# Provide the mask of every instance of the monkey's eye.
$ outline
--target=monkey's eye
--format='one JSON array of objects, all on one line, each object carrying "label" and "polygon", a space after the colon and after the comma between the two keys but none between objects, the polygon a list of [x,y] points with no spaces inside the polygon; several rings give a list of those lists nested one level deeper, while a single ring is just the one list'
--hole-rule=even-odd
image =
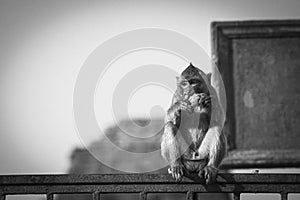
[{"label": "monkey's eye", "polygon": [[196,85],[201,83],[201,80],[197,79],[192,79],[188,82],[192,85]]},{"label": "monkey's eye", "polygon": [[183,87],[186,87],[190,84],[186,81],[182,81],[181,84]]}]

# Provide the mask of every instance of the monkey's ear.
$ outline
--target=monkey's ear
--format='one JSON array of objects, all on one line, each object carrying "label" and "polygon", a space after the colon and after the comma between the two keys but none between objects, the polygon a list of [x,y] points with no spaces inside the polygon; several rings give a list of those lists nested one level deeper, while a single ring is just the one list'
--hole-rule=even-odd
[{"label": "monkey's ear", "polygon": [[176,76],[176,83],[178,87],[180,84],[180,77]]},{"label": "monkey's ear", "polygon": [[207,76],[207,80],[211,85],[211,79],[212,73],[209,73],[205,76]]},{"label": "monkey's ear", "polygon": [[182,77],[180,76],[176,76],[176,81],[178,84],[182,81]]}]

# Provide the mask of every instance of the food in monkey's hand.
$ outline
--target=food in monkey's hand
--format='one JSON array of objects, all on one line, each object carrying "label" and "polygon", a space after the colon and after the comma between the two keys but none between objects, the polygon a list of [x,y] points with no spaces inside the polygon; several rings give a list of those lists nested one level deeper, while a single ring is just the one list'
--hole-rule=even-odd
[{"label": "food in monkey's hand", "polygon": [[216,115],[212,115],[213,109],[222,109],[216,94],[216,90],[212,86],[209,79],[209,75],[207,75],[199,69],[190,64],[181,74],[177,79],[177,88],[173,97],[172,104],[168,110],[165,121],[164,132],[161,144],[161,153],[163,157],[170,165],[169,172],[176,181],[180,181],[185,173],[197,173],[199,177],[205,179],[206,183],[209,184],[215,181],[219,166],[226,153],[226,138],[222,131],[222,122],[217,121],[224,112],[216,112]]}]

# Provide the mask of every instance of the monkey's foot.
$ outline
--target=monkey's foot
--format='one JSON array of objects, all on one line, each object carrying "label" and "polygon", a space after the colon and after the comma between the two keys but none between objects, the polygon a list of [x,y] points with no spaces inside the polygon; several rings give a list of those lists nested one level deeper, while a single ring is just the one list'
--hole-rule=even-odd
[{"label": "monkey's foot", "polygon": [[201,179],[205,179],[206,183],[207,184],[211,184],[216,181],[216,178],[218,171],[219,170],[214,167],[211,166],[207,166],[205,167],[199,171],[198,175]]},{"label": "monkey's foot", "polygon": [[181,165],[177,165],[170,167],[168,171],[169,171],[169,174],[170,172],[172,176],[177,182],[178,180],[178,182],[182,180],[183,174],[183,166]]}]

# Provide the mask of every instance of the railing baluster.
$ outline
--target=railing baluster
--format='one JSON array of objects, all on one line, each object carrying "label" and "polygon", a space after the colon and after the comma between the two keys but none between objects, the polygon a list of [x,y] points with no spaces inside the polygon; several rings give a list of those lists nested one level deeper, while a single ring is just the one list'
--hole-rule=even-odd
[{"label": "railing baluster", "polygon": [[188,190],[186,199],[189,200],[194,200],[195,199],[195,195],[194,192],[189,191]]},{"label": "railing baluster", "polygon": [[52,193],[48,193],[47,196],[47,200],[53,200],[54,198],[53,199],[53,194]]},{"label": "railing baluster", "polygon": [[93,195],[93,200],[100,200],[100,193],[98,192],[94,192]]},{"label": "railing baluster", "polygon": [[145,192],[140,192],[140,200],[147,200],[147,193]]},{"label": "railing baluster", "polygon": [[177,192],[182,194],[185,193],[185,199],[192,200],[196,198],[198,193],[232,193],[235,200],[240,200],[240,194],[247,193],[275,193],[280,194],[282,200],[287,200],[289,193],[300,193],[300,174],[259,174],[255,175],[251,174],[223,174],[224,179],[220,179],[216,184],[221,187],[211,187],[203,185],[188,179],[180,183],[176,182],[166,175],[146,174],[123,174],[87,175],[77,175],[73,174],[71,175],[0,175],[0,200],[6,200],[6,194],[12,195],[17,194],[45,194],[48,200],[54,200],[55,194],[59,194],[66,193],[70,194],[77,193],[83,193],[93,195],[93,200],[97,200],[101,199],[99,193],[140,193],[140,199],[146,200],[149,193],[172,193]]},{"label": "railing baluster", "polygon": [[234,200],[240,200],[240,193],[234,193]]},{"label": "railing baluster", "polygon": [[287,200],[288,198],[287,197],[287,193],[286,192],[282,192],[281,195],[281,200]]}]

